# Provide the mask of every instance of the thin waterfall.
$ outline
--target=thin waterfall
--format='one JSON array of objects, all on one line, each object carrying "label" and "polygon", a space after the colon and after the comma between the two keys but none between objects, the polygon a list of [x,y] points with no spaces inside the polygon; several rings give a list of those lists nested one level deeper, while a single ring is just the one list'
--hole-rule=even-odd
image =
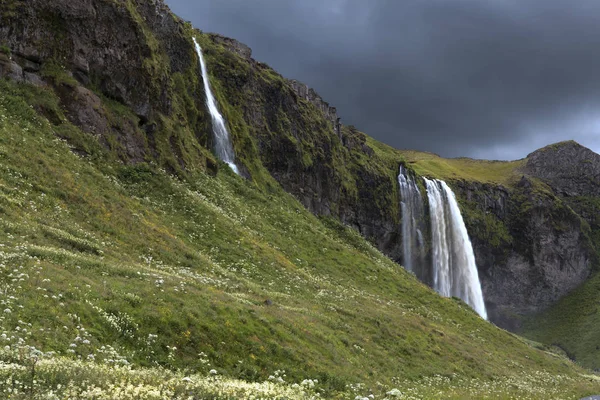
[{"label": "thin waterfall", "polygon": [[199,59],[206,96],[206,103],[210,113],[212,121],[212,125],[215,143],[214,147],[217,157],[229,165],[234,172],[239,175],[239,171],[235,162],[235,155],[228,130],[224,119],[219,110],[211,89],[206,65],[201,49],[195,37],[193,39],[197,54]]},{"label": "thin waterfall", "polygon": [[414,273],[422,280],[426,279],[426,271],[423,270],[425,262],[424,259],[424,249],[425,245],[422,232],[422,227],[424,219],[424,214],[423,199],[420,191],[415,181],[403,165],[399,170],[398,180],[400,189],[402,220],[402,242],[403,266],[408,270]]},{"label": "thin waterfall", "polygon": [[433,283],[433,288],[442,295],[459,297],[472,307],[481,317],[487,319],[487,314],[484,302],[472,245],[457,202],[453,191],[442,180],[431,180],[425,179],[429,203],[432,235]]}]

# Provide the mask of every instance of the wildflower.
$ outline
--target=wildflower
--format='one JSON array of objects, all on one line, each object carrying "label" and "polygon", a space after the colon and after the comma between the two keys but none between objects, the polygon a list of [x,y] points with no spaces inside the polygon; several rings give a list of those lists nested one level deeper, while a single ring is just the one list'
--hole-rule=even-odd
[{"label": "wildflower", "polygon": [[211,369],[209,372],[209,374],[213,375],[217,375],[218,372],[214,369]]},{"label": "wildflower", "polygon": [[12,311],[8,308],[4,310],[4,313],[10,314]]}]

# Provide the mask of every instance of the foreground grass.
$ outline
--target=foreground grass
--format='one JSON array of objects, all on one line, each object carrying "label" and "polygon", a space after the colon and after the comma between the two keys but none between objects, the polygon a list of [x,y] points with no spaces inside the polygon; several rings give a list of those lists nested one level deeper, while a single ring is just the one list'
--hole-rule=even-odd
[{"label": "foreground grass", "polygon": [[315,394],[313,381],[306,380],[300,384],[287,385],[274,381],[254,383],[220,377],[216,373],[209,376],[188,375],[157,368],[134,369],[126,366],[112,366],[61,358],[38,359],[32,362],[33,356],[26,362],[0,363],[0,377],[5,383],[0,386],[0,392],[6,399],[48,400],[71,399],[121,400],[180,399],[232,399],[237,398],[260,399],[309,399]]},{"label": "foreground grass", "polygon": [[[166,389],[204,398],[267,397],[271,388],[287,398],[317,394],[323,397],[386,396],[396,388],[404,398],[577,398],[600,390],[600,384],[566,359],[531,347],[518,338],[485,322],[459,300],[441,298],[387,258],[354,232],[332,220],[316,218],[275,184],[260,190],[223,167],[215,178],[201,173],[177,178],[151,165],[125,166],[98,150],[93,157],[79,157],[55,134],[66,125],[53,125],[38,116],[28,102],[54,102],[51,92],[0,82],[0,348],[0,392],[16,398],[53,393],[60,398],[82,398],[84,391],[97,390],[96,398],[108,398],[127,384],[151,394],[131,398],[171,398]],[[90,141],[90,148],[99,148],[74,127],[67,126],[73,140]],[[205,389],[215,379],[213,369],[224,388],[221,394]],[[309,392],[301,383],[309,379],[318,383]],[[62,390],[72,380],[74,395]],[[229,391],[241,387],[248,396]]]},{"label": "foreground grass", "polygon": [[[295,400],[320,398],[322,394],[319,380],[306,379],[297,383],[288,381],[284,371],[277,371],[265,381],[253,383],[221,376],[213,369],[208,375],[192,374],[171,371],[161,368],[137,368],[60,358],[25,349],[18,353],[9,354],[5,351],[0,351],[0,359],[13,359],[17,362],[0,361],[0,393],[7,399],[48,400],[71,399],[128,400],[238,399],[280,399]],[[408,400],[441,398],[448,399],[498,399],[577,398],[568,388],[583,381],[598,382],[599,378],[594,375],[574,377],[537,372],[532,374],[525,373],[513,378],[501,377],[492,381],[454,376],[449,377],[437,375],[417,381],[395,380],[396,387],[388,390],[380,384],[373,390],[362,384],[348,385],[346,395],[358,399],[404,399]]]}]

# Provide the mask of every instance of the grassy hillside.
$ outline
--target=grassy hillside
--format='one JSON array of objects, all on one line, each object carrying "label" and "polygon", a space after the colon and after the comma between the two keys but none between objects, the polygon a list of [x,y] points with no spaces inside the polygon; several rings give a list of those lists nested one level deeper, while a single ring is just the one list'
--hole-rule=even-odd
[{"label": "grassy hillside", "polygon": [[446,159],[432,153],[422,152],[410,150],[403,150],[398,152],[415,170],[419,175],[434,177],[446,180],[458,180],[475,181],[486,183],[504,184],[505,185],[513,183],[522,176],[518,169],[524,165],[525,160],[509,161],[498,161],[478,160],[467,158],[460,158]]},{"label": "grassy hillside", "polygon": [[[556,354],[533,348],[521,339],[482,320],[460,300],[441,298],[381,254],[357,234],[332,220],[316,218],[274,183],[258,188],[222,167],[216,177],[199,172],[177,178],[151,164],[125,165],[108,153],[90,136],[67,123],[52,91],[1,81],[0,90],[0,393],[10,399],[64,398],[215,398],[256,397],[305,398],[317,393],[324,397],[348,397],[374,395],[378,398],[577,398],[600,390],[599,380]],[[61,138],[66,134],[91,150],[83,157]],[[60,116],[53,125],[34,110],[43,106]]]},{"label": "grassy hillside", "polygon": [[560,346],[570,357],[575,359],[582,365],[588,368],[596,370],[600,369],[600,315],[598,314],[600,301],[600,275],[596,274],[582,286],[545,312],[527,321],[522,330],[522,334],[535,340]]}]

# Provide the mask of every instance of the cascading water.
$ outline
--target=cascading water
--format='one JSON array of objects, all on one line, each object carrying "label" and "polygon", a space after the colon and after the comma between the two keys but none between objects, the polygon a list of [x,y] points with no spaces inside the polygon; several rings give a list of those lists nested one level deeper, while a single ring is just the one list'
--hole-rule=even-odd
[{"label": "cascading water", "polygon": [[193,38],[200,64],[206,97],[206,103],[211,116],[215,145],[214,147],[217,157],[229,165],[234,172],[239,175],[239,171],[235,163],[235,155],[225,121],[218,109],[216,101],[211,90],[207,69],[201,48],[195,38]]},{"label": "cascading water", "polygon": [[419,189],[416,183],[405,168],[401,165],[398,180],[400,188],[402,220],[402,238],[403,264],[406,269],[414,273],[421,279],[424,280],[426,275],[423,270],[424,264],[424,241],[421,226],[424,220],[424,215],[423,200]]},{"label": "cascading water", "polygon": [[471,242],[453,191],[443,181],[425,179],[429,203],[432,234],[433,288],[442,295],[459,297],[472,307],[481,317],[488,319],[486,311]]}]

